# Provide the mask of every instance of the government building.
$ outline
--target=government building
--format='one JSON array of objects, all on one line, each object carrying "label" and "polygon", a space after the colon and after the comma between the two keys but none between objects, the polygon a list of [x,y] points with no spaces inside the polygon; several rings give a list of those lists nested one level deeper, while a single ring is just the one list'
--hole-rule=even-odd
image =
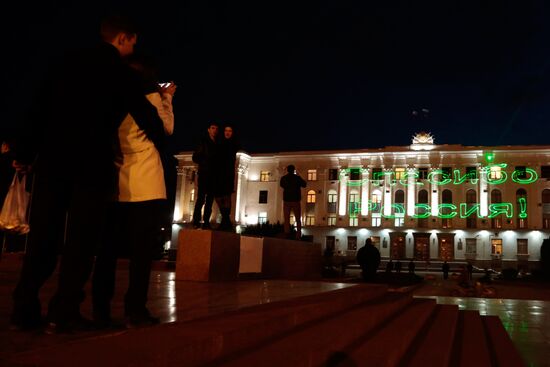
[{"label": "government building", "polygon": [[[418,133],[413,137],[411,145],[359,150],[286,152],[267,154],[237,153],[236,182],[232,218],[239,226],[283,222],[283,200],[279,181],[290,164],[294,165],[298,174],[308,182],[302,193],[302,234],[330,249],[337,255],[350,256],[370,237],[384,258],[424,261],[468,261],[479,267],[510,268],[527,271],[534,268],[539,260],[542,241],[550,236],[550,146],[484,146],[436,145],[430,133]],[[176,225],[191,222],[196,190],[196,166],[191,159],[192,152],[178,153],[178,183],[174,219]],[[216,208],[214,204],[213,221],[218,221]]]}]

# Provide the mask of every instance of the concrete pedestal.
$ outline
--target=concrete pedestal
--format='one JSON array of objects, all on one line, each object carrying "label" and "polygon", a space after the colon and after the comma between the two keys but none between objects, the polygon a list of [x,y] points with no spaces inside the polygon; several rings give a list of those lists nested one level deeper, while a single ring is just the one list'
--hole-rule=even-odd
[{"label": "concrete pedestal", "polygon": [[178,238],[178,246],[176,268],[176,280],[209,281],[226,281],[237,280],[239,268],[240,248],[240,236],[236,234],[221,231],[199,230],[189,230],[185,229],[180,231]]}]

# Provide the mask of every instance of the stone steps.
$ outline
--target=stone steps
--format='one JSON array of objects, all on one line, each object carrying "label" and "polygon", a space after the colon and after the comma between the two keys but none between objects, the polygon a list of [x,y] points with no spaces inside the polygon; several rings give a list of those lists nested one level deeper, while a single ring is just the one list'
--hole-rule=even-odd
[{"label": "stone steps", "polygon": [[475,311],[459,311],[456,306],[437,305],[433,299],[414,299],[409,293],[388,292],[386,286],[361,284],[339,290],[246,308],[192,321],[160,325],[156,327],[129,330],[56,345],[52,347],[19,354],[12,359],[22,366],[175,366],[371,366],[525,366],[498,317],[481,316]]}]

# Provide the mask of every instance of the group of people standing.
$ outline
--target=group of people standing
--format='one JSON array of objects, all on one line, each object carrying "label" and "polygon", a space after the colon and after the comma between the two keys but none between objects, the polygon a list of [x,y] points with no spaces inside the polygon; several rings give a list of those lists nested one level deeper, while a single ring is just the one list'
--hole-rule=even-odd
[{"label": "group of people standing", "polygon": [[[176,167],[166,150],[166,137],[174,131],[172,100],[177,87],[172,83],[161,86],[156,79],[155,69],[142,58],[133,57],[137,36],[136,25],[126,17],[110,16],[101,22],[99,43],[70,53],[66,61],[61,62],[31,108],[28,120],[31,126],[19,137],[14,166],[19,172],[31,172],[33,177],[29,232],[26,251],[18,283],[13,293],[13,310],[10,321],[12,329],[29,330],[44,327],[47,333],[69,332],[113,326],[110,305],[114,294],[116,265],[122,243],[128,244],[129,270],[129,284],[124,301],[124,323],[126,327],[136,327],[158,323],[159,319],[151,315],[146,307],[151,265],[163,223],[170,209],[167,199],[175,189]],[[46,319],[42,319],[42,308],[39,296],[40,290],[56,268],[61,253],[57,290],[49,303]],[[84,288],[93,271],[92,292],[93,320],[84,317],[79,310],[85,296]]]},{"label": "group of people standing", "polygon": [[214,121],[208,124],[207,132],[201,139],[193,153],[192,159],[198,166],[198,191],[195,198],[195,203],[192,220],[194,229],[212,229],[210,222],[211,218],[213,202],[216,201],[221,215],[221,224],[215,229],[229,231],[233,231],[233,224],[231,220],[232,194],[235,190],[235,173],[236,153],[241,149],[239,141],[236,137],[233,124],[226,124],[222,126],[223,130],[219,133],[220,125]]}]

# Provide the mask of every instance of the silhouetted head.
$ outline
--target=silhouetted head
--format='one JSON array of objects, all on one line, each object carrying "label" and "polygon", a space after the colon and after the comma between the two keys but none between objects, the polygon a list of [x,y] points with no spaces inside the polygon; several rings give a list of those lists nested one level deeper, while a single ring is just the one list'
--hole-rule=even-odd
[{"label": "silhouetted head", "polygon": [[372,244],[372,240],[371,238],[367,238],[365,241],[365,246],[373,245]]},{"label": "silhouetted head", "polygon": [[287,172],[293,174],[295,171],[296,170],[294,165],[288,165],[287,168]]},{"label": "silhouetted head", "polygon": [[116,47],[122,57],[128,56],[132,54],[136,43],[138,30],[136,24],[126,17],[119,15],[110,15],[103,19],[100,26],[100,35],[103,41],[111,44]]}]

